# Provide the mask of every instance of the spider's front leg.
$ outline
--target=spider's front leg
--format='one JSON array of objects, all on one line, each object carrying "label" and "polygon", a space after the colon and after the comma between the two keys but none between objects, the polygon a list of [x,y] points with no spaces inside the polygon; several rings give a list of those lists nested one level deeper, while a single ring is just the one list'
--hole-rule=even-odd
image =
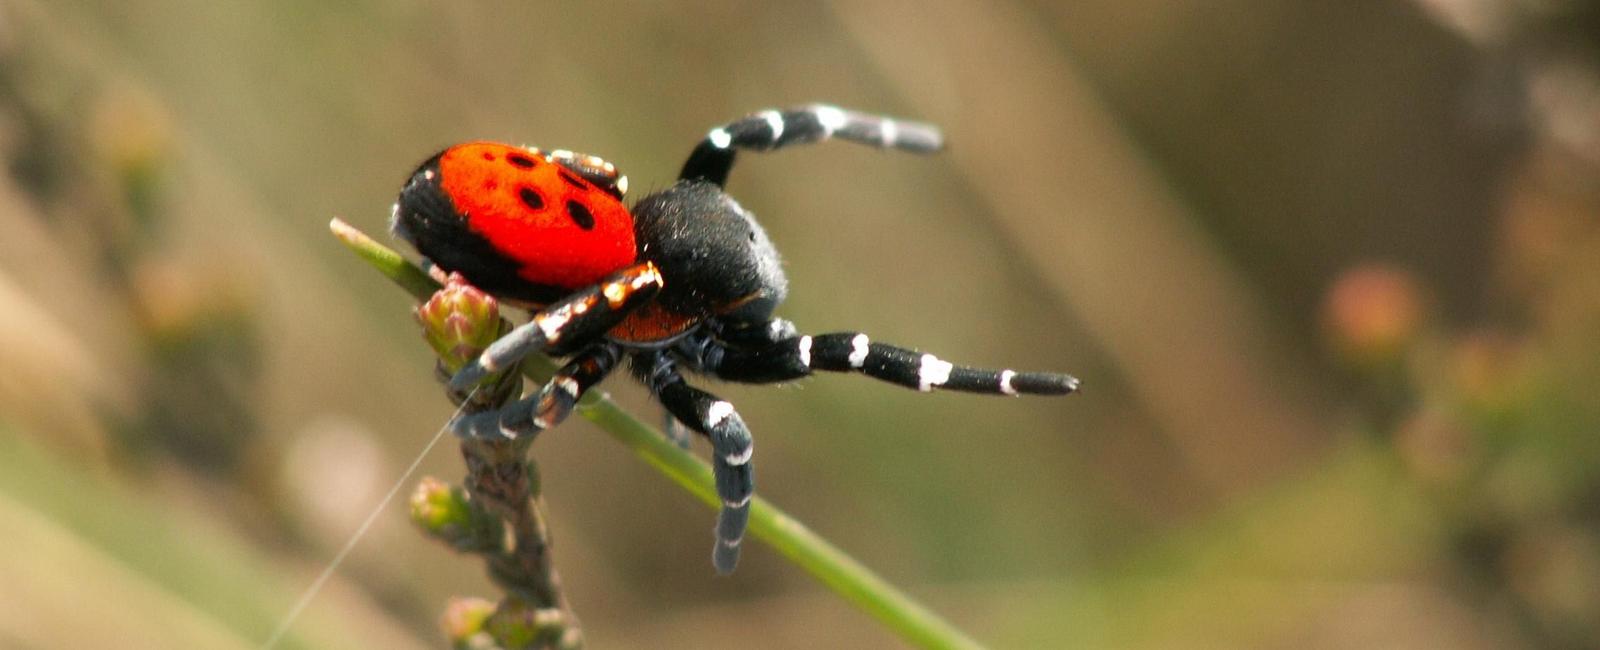
[{"label": "spider's front leg", "polygon": [[632,311],[648,303],[662,287],[662,277],[653,263],[646,262],[615,273],[595,285],[579,290],[533,314],[528,322],[514,329],[490,345],[475,359],[467,364],[450,379],[448,389],[457,393],[465,393],[493,374],[509,367],[531,352],[540,351],[565,342],[596,340],[627,317]]},{"label": "spider's front leg", "polygon": [[711,130],[693,151],[680,172],[681,180],[704,180],[720,186],[724,185],[739,149],[767,151],[795,144],[818,142],[834,138],[881,148],[923,153],[937,152],[943,145],[942,133],[933,125],[852,111],[825,104],[814,104],[790,109],[760,111]]},{"label": "spider's front leg", "polygon": [[743,536],[748,523],[750,503],[754,490],[752,455],[753,440],[749,430],[731,403],[687,384],[665,352],[653,351],[635,356],[637,369],[669,413],[690,429],[709,438],[713,451],[713,471],[717,492],[722,501],[716,529],[717,541],[713,550],[713,565],[718,574],[727,575],[737,567]]},{"label": "spider's front leg", "polygon": [[602,381],[615,367],[621,356],[620,347],[605,341],[585,349],[564,366],[536,393],[499,409],[462,416],[451,423],[452,432],[459,437],[466,438],[512,440],[525,438],[559,425],[570,413],[576,403],[588,389]]}]

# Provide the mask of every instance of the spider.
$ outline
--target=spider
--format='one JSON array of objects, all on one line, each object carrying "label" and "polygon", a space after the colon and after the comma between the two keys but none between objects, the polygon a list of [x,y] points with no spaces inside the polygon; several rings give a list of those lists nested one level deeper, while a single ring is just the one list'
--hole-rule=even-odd
[{"label": "spider", "polygon": [[723,189],[739,150],[764,151],[833,139],[918,153],[941,150],[943,137],[937,127],[819,105],[757,112],[711,130],[693,150],[673,185],[644,197],[630,209],[623,202],[628,180],[610,163],[591,155],[482,142],[453,145],[423,162],[405,184],[394,207],[392,229],[440,270],[456,273],[481,290],[531,311],[530,319],[493,343],[447,382],[457,397],[536,350],[567,361],[541,389],[500,409],[459,418],[450,426],[461,437],[517,439],[558,425],[579,398],[627,357],[633,372],[678,423],[710,440],[716,489],[721,499],[712,564],[720,575],[736,568],[754,489],[751,433],[732,404],[686,382],[684,371],[745,383],[786,383],[819,371],[854,372],[924,392],[939,389],[998,395],[1065,395],[1079,388],[1071,375],[959,366],[932,355],[879,342],[858,331],[808,335],[773,313],[789,291],[777,251],[756,219]]}]

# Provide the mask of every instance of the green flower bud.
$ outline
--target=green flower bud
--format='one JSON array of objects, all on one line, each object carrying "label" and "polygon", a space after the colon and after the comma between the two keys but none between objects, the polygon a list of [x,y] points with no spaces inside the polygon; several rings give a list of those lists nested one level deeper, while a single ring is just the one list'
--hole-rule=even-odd
[{"label": "green flower bud", "polygon": [[447,370],[453,373],[480,354],[490,344],[509,330],[509,325],[500,317],[497,299],[467,283],[459,274],[452,273],[447,279],[445,286],[437,291],[427,302],[417,308],[416,317],[423,327],[424,337],[437,354]]},{"label": "green flower bud", "polygon": [[508,649],[541,648],[576,648],[582,645],[582,634],[575,628],[569,627],[567,616],[558,608],[540,608],[518,598],[512,597],[502,603],[499,609],[486,622],[485,627],[501,646]]},{"label": "green flower bud", "polygon": [[496,604],[485,599],[472,597],[452,597],[448,603],[440,620],[440,627],[455,649],[494,647],[494,643],[484,628],[487,621],[496,609]]},{"label": "green flower bud", "polygon": [[410,499],[411,520],[427,534],[461,550],[494,549],[500,540],[499,521],[482,510],[463,488],[452,486],[434,477],[423,477]]}]

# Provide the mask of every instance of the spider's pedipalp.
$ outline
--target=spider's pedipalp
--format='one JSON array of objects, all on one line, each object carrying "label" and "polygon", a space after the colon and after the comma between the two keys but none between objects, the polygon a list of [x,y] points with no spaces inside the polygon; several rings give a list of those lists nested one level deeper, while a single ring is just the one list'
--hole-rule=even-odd
[{"label": "spider's pedipalp", "polygon": [[739,149],[766,151],[794,144],[817,142],[834,138],[887,149],[895,149],[919,153],[930,153],[942,149],[944,139],[939,129],[933,125],[850,111],[826,104],[815,104],[786,110],[764,110],[712,129],[691,154],[680,174],[681,180],[704,180],[720,186],[724,185]]}]

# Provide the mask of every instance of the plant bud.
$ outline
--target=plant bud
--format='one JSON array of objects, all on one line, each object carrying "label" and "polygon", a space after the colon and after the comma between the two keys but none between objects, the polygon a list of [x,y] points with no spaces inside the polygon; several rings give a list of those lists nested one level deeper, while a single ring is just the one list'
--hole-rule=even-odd
[{"label": "plant bud", "polygon": [[1324,322],[1333,346],[1342,358],[1362,366],[1381,366],[1399,361],[1404,352],[1420,333],[1423,322],[1424,309],[1422,293],[1411,274],[1395,268],[1374,264],[1360,266],[1343,273],[1329,290],[1324,302]]},{"label": "plant bud", "polygon": [[439,357],[449,372],[454,373],[507,331],[507,324],[500,318],[497,299],[467,283],[459,274],[451,274],[442,288],[416,310],[416,317],[422,325],[424,337]]}]

